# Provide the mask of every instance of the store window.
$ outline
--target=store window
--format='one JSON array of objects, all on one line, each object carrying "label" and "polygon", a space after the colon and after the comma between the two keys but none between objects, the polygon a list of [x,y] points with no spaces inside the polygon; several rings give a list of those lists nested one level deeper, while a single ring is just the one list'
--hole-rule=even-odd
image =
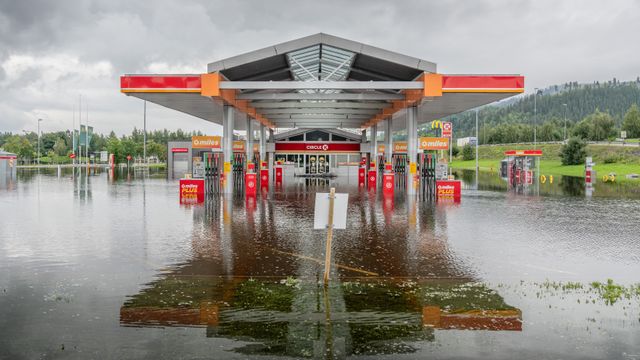
[{"label": "store window", "polygon": [[329,141],[329,134],[325,132],[317,130],[315,130],[307,133],[306,134],[306,141]]}]

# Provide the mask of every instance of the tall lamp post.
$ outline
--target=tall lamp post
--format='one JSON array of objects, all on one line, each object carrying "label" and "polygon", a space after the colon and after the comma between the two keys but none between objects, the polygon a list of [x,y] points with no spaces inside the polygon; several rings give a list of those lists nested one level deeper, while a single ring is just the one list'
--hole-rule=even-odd
[{"label": "tall lamp post", "polygon": [[475,123],[476,131],[476,144],[475,148],[476,156],[476,190],[478,190],[478,186],[479,168],[479,161],[478,154],[479,140],[478,136],[479,132],[478,129],[478,110],[476,107],[476,112],[475,116],[476,124]]},{"label": "tall lamp post", "polygon": [[37,121],[37,130],[38,134],[37,141],[37,162],[39,166],[40,164],[40,122],[43,121],[41,118],[38,118]]},{"label": "tall lamp post", "polygon": [[144,106],[143,125],[143,160],[145,165],[149,165],[147,164],[146,147],[146,103],[146,99],[144,102]]},{"label": "tall lamp post", "polygon": [[537,98],[538,88],[534,88],[534,149],[537,149]]},{"label": "tall lamp post", "polygon": [[565,142],[567,141],[567,137],[566,124],[567,119],[566,115],[567,111],[567,104],[565,103],[563,103],[564,111],[564,133],[563,137]]}]

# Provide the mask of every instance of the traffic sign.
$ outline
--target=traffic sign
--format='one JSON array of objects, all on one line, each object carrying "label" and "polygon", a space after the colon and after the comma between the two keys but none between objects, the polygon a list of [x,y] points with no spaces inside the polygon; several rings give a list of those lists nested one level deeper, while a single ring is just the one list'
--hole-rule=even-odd
[{"label": "traffic sign", "polygon": [[452,136],[452,123],[450,122],[443,122],[442,125],[442,136],[444,137],[451,138]]},{"label": "traffic sign", "polygon": [[127,155],[126,159],[129,161],[130,161],[132,157],[130,156],[132,155]]},{"label": "traffic sign", "polygon": [[76,156],[75,153],[73,153],[69,155],[69,158],[73,159],[77,157]]}]

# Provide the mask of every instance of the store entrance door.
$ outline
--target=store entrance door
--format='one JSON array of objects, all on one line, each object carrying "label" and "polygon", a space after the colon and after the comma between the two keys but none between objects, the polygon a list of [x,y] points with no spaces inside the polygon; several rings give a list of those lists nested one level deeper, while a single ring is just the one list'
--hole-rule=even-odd
[{"label": "store entrance door", "polygon": [[305,174],[309,174],[311,175],[316,174],[320,175],[324,174],[328,174],[330,171],[330,166],[329,155],[311,154],[305,155],[306,165]]}]

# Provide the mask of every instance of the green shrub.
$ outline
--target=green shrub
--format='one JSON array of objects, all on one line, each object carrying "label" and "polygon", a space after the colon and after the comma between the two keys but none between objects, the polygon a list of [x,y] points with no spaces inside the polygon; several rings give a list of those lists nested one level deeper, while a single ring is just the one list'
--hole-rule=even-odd
[{"label": "green shrub", "polygon": [[475,159],[475,154],[472,147],[468,144],[467,144],[463,147],[462,154],[462,159],[466,161]]},{"label": "green shrub", "polygon": [[607,153],[603,158],[603,162],[606,164],[616,163],[621,160],[620,156],[614,153]]},{"label": "green shrub", "polygon": [[457,145],[453,145],[452,150],[452,155],[453,157],[457,157],[459,155],[460,151],[459,147]]},{"label": "green shrub", "polygon": [[562,165],[572,165],[583,164],[587,155],[586,152],[586,144],[581,138],[574,137],[569,140],[567,144],[563,146],[561,151]]}]

